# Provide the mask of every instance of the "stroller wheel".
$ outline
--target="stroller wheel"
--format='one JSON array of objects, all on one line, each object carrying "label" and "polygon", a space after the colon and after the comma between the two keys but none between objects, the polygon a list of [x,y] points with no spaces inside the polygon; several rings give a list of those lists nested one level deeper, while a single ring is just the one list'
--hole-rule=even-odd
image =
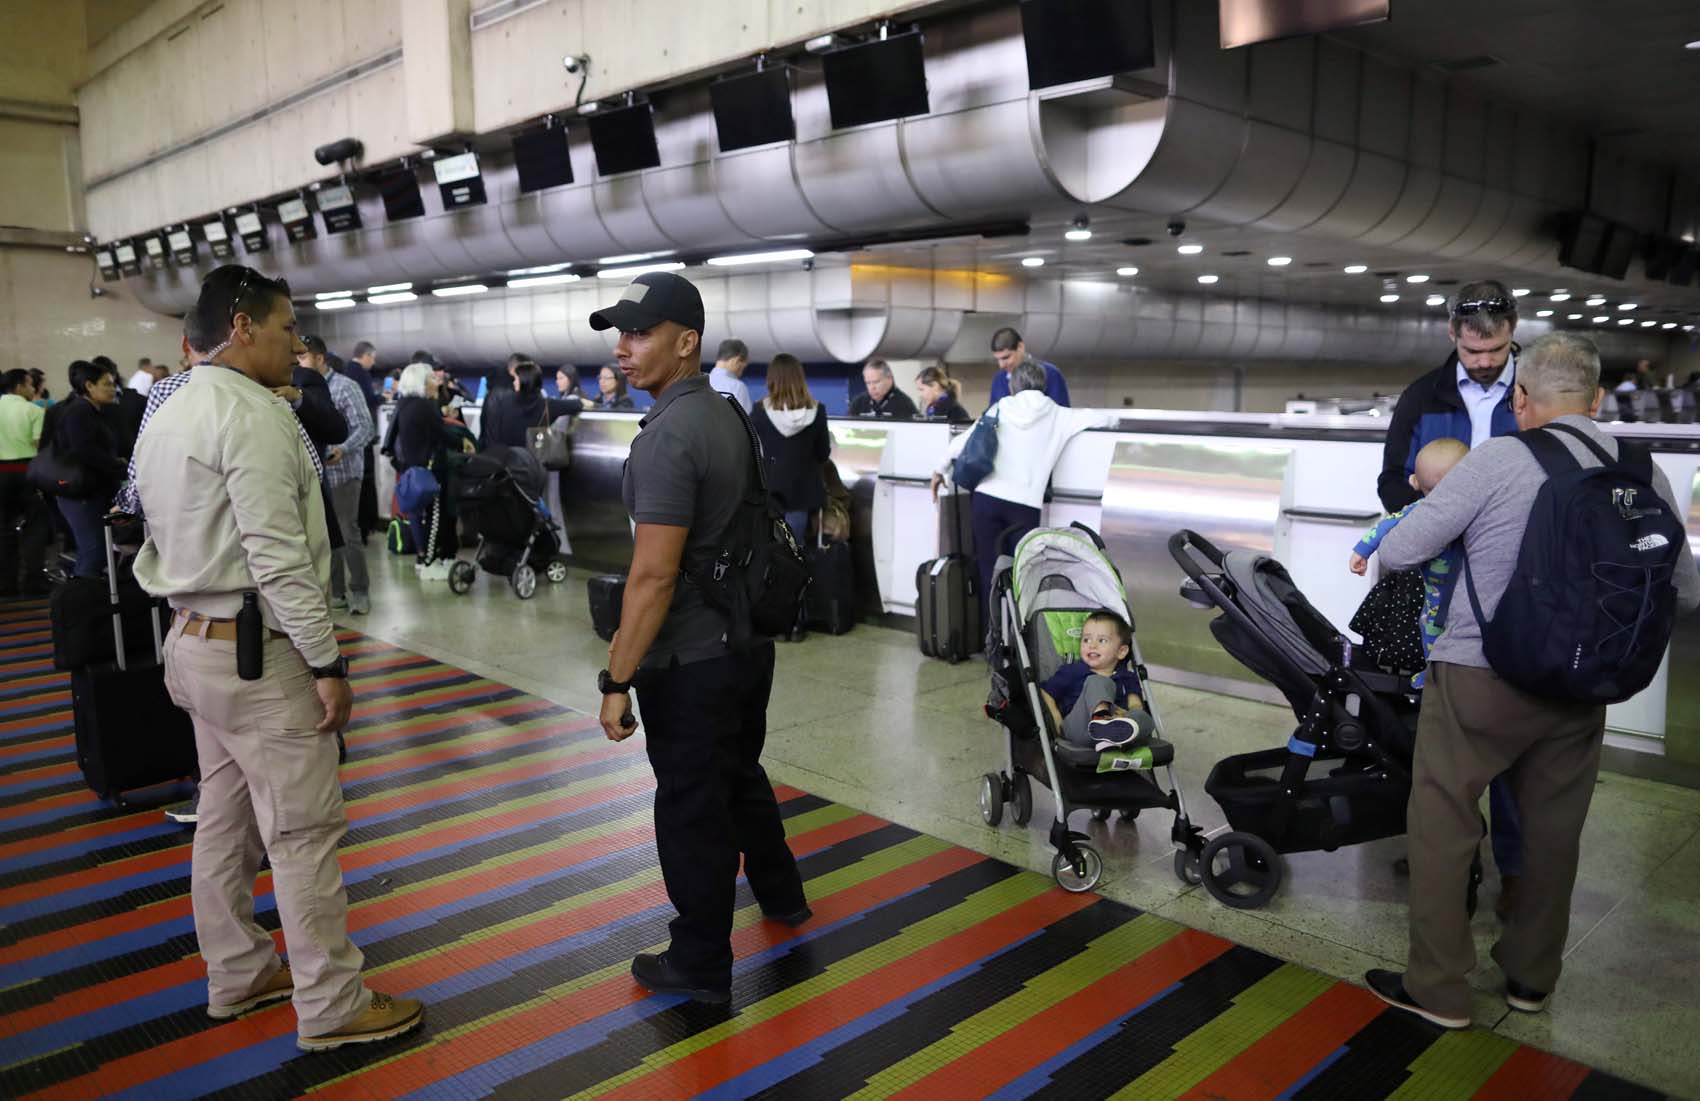
[{"label": "stroller wheel", "polygon": [[448,579],[448,584],[451,591],[457,594],[464,594],[469,592],[476,578],[476,567],[473,563],[463,560],[456,560],[451,567]]},{"label": "stroller wheel", "polygon": [[1278,891],[1283,875],[1283,868],[1279,855],[1269,843],[1253,833],[1228,832],[1213,839],[1207,844],[1200,860],[1200,868],[1203,884],[1213,897],[1229,907],[1240,909],[1256,909],[1266,905]]},{"label": "stroller wheel", "polygon": [[1093,821],[1101,823],[1108,820],[1112,812],[1109,808],[1098,808],[1093,811],[1091,816]]},{"label": "stroller wheel", "polygon": [[510,583],[516,595],[522,600],[531,598],[535,594],[537,583],[537,573],[528,563],[522,563],[515,567],[510,577]]},{"label": "stroller wheel", "polygon": [[566,560],[559,555],[550,560],[546,568],[545,575],[549,583],[558,584],[565,582],[568,575],[568,565]]},{"label": "stroller wheel", "polygon": [[1102,879],[1103,863],[1101,856],[1091,845],[1081,842],[1075,842],[1076,858],[1073,862],[1061,850],[1053,857],[1053,876],[1063,889],[1072,893],[1079,893],[1091,890]]},{"label": "stroller wheel", "polygon": [[1119,821],[1123,823],[1130,823],[1137,819],[1140,812],[1138,808],[1120,811]]},{"label": "stroller wheel", "polygon": [[1030,778],[1024,773],[1018,771],[1011,784],[1012,788],[1011,801],[1013,805],[1012,820],[1017,826],[1025,826],[1031,821],[1033,810],[1033,798]]},{"label": "stroller wheel", "polygon": [[995,827],[1000,825],[1004,814],[1003,783],[1001,776],[996,773],[985,773],[982,778],[979,797],[981,814],[987,825]]},{"label": "stroller wheel", "polygon": [[1174,872],[1182,882],[1191,886],[1198,886],[1202,881],[1202,876],[1199,856],[1185,849],[1177,849],[1174,855]]}]

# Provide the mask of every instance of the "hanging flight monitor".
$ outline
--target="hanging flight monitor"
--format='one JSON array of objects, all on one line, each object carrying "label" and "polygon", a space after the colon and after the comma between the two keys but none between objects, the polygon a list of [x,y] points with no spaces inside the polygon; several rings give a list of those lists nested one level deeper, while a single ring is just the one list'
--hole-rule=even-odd
[{"label": "hanging flight monitor", "polygon": [[573,175],[565,128],[551,126],[518,133],[513,138],[513,149],[521,193],[527,193],[572,183]]},{"label": "hanging flight monitor", "polygon": [[362,228],[361,216],[351,189],[343,183],[323,186],[316,194],[316,203],[324,220],[327,233],[338,234]]},{"label": "hanging flight monitor", "polygon": [[167,231],[167,243],[173,260],[180,265],[188,265],[194,263],[196,256],[196,248],[187,225],[183,225]]},{"label": "hanging flight monitor", "polygon": [[393,222],[424,216],[425,210],[417,177],[411,166],[403,166],[377,176],[375,180],[382,196],[387,220]]},{"label": "hanging flight monitor", "polygon": [[1021,0],[1020,7],[1030,87],[1037,89],[1150,68],[1155,64],[1154,37],[1150,0]]},{"label": "hanging flight monitor", "polygon": [[445,210],[451,210],[485,204],[487,196],[476,153],[470,151],[459,155],[437,159],[433,163],[433,170]]},{"label": "hanging flight monitor", "polygon": [[143,244],[149,267],[153,270],[162,270],[167,266],[165,246],[163,241],[157,233],[152,233],[142,238]]},{"label": "hanging flight monitor", "polygon": [[710,92],[720,151],[727,152],[795,139],[795,123],[792,110],[790,68],[784,65],[774,65],[755,72],[723,79],[710,84]]},{"label": "hanging flight monitor", "polygon": [[233,258],[234,250],[228,231],[222,217],[204,223],[200,227],[203,239],[207,242],[212,255],[217,259],[226,260]]},{"label": "hanging flight monitor", "polygon": [[252,254],[269,249],[269,238],[265,232],[259,211],[255,209],[238,212],[234,218],[235,229],[241,240],[246,252]]},{"label": "hanging flight monitor", "polygon": [[1218,0],[1219,46],[1226,49],[1285,38],[1320,35],[1370,23],[1387,21],[1390,17],[1390,0],[1308,0],[1277,2],[1266,0]]},{"label": "hanging flight monitor", "polygon": [[833,50],[822,55],[832,126],[838,129],[929,113],[930,108],[923,60],[923,36],[919,28]]},{"label": "hanging flight monitor", "polygon": [[295,197],[280,202],[278,212],[290,241],[296,243],[317,238],[317,232],[310,213],[303,198]]},{"label": "hanging flight monitor", "polygon": [[629,105],[608,109],[589,116],[592,143],[599,173],[606,176],[656,167],[660,164],[654,128],[652,105],[645,99]]},{"label": "hanging flight monitor", "polygon": [[121,273],[126,276],[140,276],[142,272],[141,263],[133,243],[125,242],[117,245],[115,249],[115,256]]},{"label": "hanging flight monitor", "polygon": [[110,282],[115,281],[119,278],[119,272],[115,255],[111,246],[96,248],[93,254],[98,269],[104,281]]}]

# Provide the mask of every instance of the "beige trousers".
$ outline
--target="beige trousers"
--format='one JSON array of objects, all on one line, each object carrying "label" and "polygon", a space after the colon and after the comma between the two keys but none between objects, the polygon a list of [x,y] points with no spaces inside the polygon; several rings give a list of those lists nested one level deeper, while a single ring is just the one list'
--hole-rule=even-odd
[{"label": "beige trousers", "polygon": [[360,976],[364,958],[347,934],[347,901],[335,848],[346,831],[335,736],[314,730],[324,715],[309,668],[288,640],[267,638],[262,679],[244,682],[237,675],[235,643],[182,635],[183,618],[176,619],[165,646],[165,675],[171,697],[193,718],[201,778],[198,822],[193,845],[191,889],[197,939],[208,970],[210,1003],[239,1003],[268,981],[280,965],[271,935],[255,924],[253,891],[263,855],[270,858],[275,899],[293,972],[293,1000],[301,1035],[319,1035],[341,1029],[367,1007],[370,999]]}]

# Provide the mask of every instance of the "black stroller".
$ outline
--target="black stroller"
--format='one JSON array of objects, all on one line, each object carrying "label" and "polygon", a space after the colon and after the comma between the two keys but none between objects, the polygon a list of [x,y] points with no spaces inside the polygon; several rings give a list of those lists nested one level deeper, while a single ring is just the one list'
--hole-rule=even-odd
[{"label": "black stroller", "polygon": [[[1004,726],[1007,736],[1006,771],[983,774],[980,793],[981,816],[988,825],[998,826],[1008,803],[1016,825],[1025,826],[1033,814],[1032,777],[1052,791],[1057,812],[1049,836],[1055,849],[1052,873],[1064,890],[1089,891],[1102,878],[1103,860],[1084,834],[1068,829],[1068,819],[1075,810],[1090,810],[1099,822],[1118,812],[1126,822],[1146,808],[1173,811],[1174,869],[1183,882],[1197,884],[1203,843],[1201,831],[1190,823],[1173,766],[1174,746],[1166,741],[1135,632],[1130,656],[1140,679],[1144,709],[1131,717],[1153,736],[1145,746],[1129,754],[1101,753],[1063,740],[1060,715],[1044,702],[1040,686],[1062,663],[1079,658],[1081,628],[1091,613],[1104,607],[1135,623],[1120,574],[1108,558],[1100,536],[1082,524],[1068,528],[1038,529],[1022,538],[1013,555],[1000,558],[996,566],[987,656],[992,672],[987,714]],[[1162,771],[1167,787],[1156,776]]]},{"label": "black stroller", "polygon": [[559,529],[542,502],[548,478],[538,460],[523,448],[494,447],[483,453],[469,456],[457,463],[451,477],[456,505],[465,530],[477,539],[476,564],[460,559],[452,564],[448,581],[451,591],[461,595],[469,591],[477,575],[477,567],[507,579],[519,599],[530,599],[535,593],[539,573],[555,584],[567,578],[567,561],[560,553]]},{"label": "black stroller", "polygon": [[[1210,631],[1229,654],[1277,687],[1288,700],[1300,724],[1285,747],[1226,757],[1214,766],[1205,788],[1224,810],[1231,831],[1212,838],[1204,848],[1200,869],[1206,890],[1227,906],[1250,909],[1269,903],[1284,877],[1280,854],[1334,849],[1404,834],[1419,700],[1407,674],[1371,668],[1354,654],[1350,641],[1302,595],[1281,563],[1251,551],[1223,552],[1194,532],[1182,529],[1169,540],[1170,553],[1188,576],[1180,594],[1196,606],[1219,609]],[[1466,904],[1473,915],[1482,874],[1479,856],[1472,869]]]}]

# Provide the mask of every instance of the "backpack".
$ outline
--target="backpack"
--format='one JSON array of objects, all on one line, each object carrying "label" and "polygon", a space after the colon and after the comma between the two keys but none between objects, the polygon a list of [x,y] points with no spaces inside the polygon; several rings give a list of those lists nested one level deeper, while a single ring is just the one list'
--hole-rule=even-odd
[{"label": "backpack", "polygon": [[[1566,424],[1517,433],[1548,475],[1532,506],[1515,569],[1491,623],[1484,614],[1465,558],[1464,581],[1472,609],[1482,628],[1483,650],[1491,667],[1506,681],[1535,695],[1592,704],[1622,703],[1652,682],[1669,644],[1675,615],[1674,567],[1686,536],[1683,524],[1655,489],[1652,457],[1645,448],[1620,441],[1617,460],[1585,433]],[[1605,465],[1585,469],[1553,432],[1561,431],[1582,441]]]},{"label": "backpack", "polygon": [[799,622],[811,574],[804,553],[770,497],[760,443],[750,418],[733,395],[717,395],[726,401],[745,427],[750,445],[751,473],[745,493],[720,539],[718,550],[691,556],[680,569],[684,579],[699,590],[709,604],[728,620],[728,643],[735,652],[744,652],[758,640],[787,633]]}]

